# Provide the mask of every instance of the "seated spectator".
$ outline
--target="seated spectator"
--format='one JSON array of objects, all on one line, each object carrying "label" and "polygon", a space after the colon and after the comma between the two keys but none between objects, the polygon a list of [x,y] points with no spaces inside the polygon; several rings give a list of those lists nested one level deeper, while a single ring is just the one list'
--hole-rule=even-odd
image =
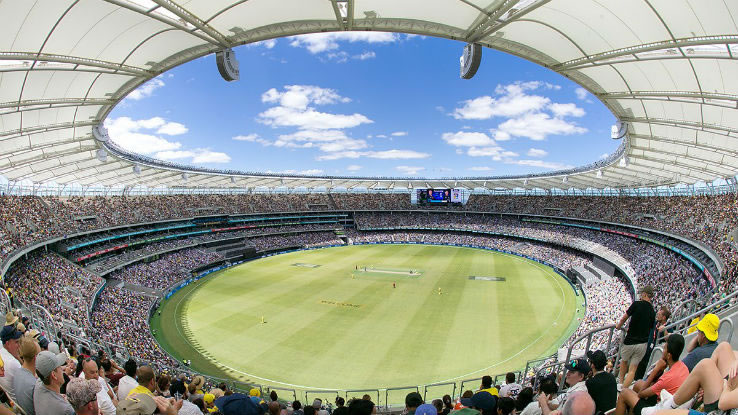
[{"label": "seated spectator", "polygon": [[516,400],[518,394],[522,388],[521,384],[516,383],[516,377],[514,373],[508,372],[506,375],[506,384],[501,387],[499,391],[499,397],[509,397]]},{"label": "seated spectator", "polygon": [[13,387],[14,374],[21,369],[19,350],[19,339],[24,335],[17,330],[15,325],[7,325],[2,328],[0,336],[3,346],[0,350],[0,356],[4,363],[4,369],[5,373],[4,377],[0,378],[0,386],[14,402],[17,399]]},{"label": "seated spectator", "polygon": [[70,380],[69,384],[67,386],[67,391],[66,398],[74,409],[77,415],[98,415],[99,411],[97,403],[97,395],[101,389],[99,382],[92,380],[88,380],[80,378],[75,378]]},{"label": "seated spectator", "polygon": [[543,415],[548,415],[551,411],[560,407],[565,404],[569,396],[574,393],[580,391],[587,391],[585,379],[590,372],[590,364],[584,358],[580,358],[571,361],[564,365],[566,371],[565,382],[568,387],[565,392],[558,397],[558,402],[549,402],[545,394],[540,394],[538,399],[541,409]]},{"label": "seated spectator", "polygon": [[487,375],[486,375],[482,377],[480,388],[478,391],[485,391],[496,397],[500,395],[497,388],[492,384],[492,380],[491,376]]},{"label": "seated spectator", "polygon": [[582,391],[580,391],[572,394],[562,408],[562,415],[591,415],[595,414],[595,404],[590,395]]},{"label": "seated spectator", "polygon": [[418,392],[411,392],[406,395],[405,402],[405,406],[407,415],[414,415],[417,408],[424,403],[424,402],[421,396]]},{"label": "seated spectator", "polygon": [[124,363],[124,368],[126,375],[122,377],[119,381],[118,387],[117,394],[119,401],[125,399],[128,395],[131,390],[135,388],[138,384],[135,378],[136,376],[137,366],[136,361],[130,358]]},{"label": "seated spectator", "polygon": [[669,369],[652,385],[644,385],[638,388],[634,387],[634,390],[628,389],[623,389],[617,401],[615,415],[624,415],[627,413],[636,415],[640,415],[643,408],[655,406],[658,403],[660,392],[665,389],[672,394],[676,392],[679,387],[687,377],[689,372],[685,364],[678,359],[684,347],[684,339],[681,335],[673,334],[669,336],[666,345],[666,349],[662,357]]},{"label": "seated spectator", "polygon": [[22,367],[17,371],[13,379],[13,389],[16,393],[16,403],[24,410],[27,415],[32,415],[35,413],[33,405],[33,392],[36,382],[36,357],[41,350],[39,344],[33,337],[27,336],[23,336],[20,340],[19,352],[22,363]]},{"label": "seated spectator", "polygon": [[60,389],[64,380],[62,368],[66,363],[66,357],[62,354],[55,355],[47,351],[43,351],[36,356],[36,370],[39,377],[36,383],[33,396],[34,410],[36,415],[74,415],[75,411],[69,403],[60,393]]},{"label": "seated spectator", "polygon": [[556,398],[556,394],[558,391],[558,386],[554,379],[546,379],[539,383],[538,395],[536,399],[531,401],[520,413],[520,415],[541,415],[542,411],[540,403],[542,400],[548,402],[559,402]]}]

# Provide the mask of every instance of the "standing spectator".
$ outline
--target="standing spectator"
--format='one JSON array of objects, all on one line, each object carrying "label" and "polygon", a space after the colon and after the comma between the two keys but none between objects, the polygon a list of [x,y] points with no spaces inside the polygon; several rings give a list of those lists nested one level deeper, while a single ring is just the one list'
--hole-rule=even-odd
[{"label": "standing spectator", "polygon": [[16,329],[15,325],[5,325],[0,333],[0,338],[2,342],[3,346],[0,350],[0,355],[4,363],[5,376],[0,379],[0,386],[14,402],[16,399],[13,387],[13,380],[15,373],[21,369],[19,350],[19,339],[24,335]]},{"label": "standing spectator", "polygon": [[99,411],[96,395],[100,392],[101,388],[99,382],[78,378],[73,378],[67,386],[67,399],[75,411],[76,415],[98,415]]},{"label": "standing spectator", "polygon": [[587,356],[593,373],[592,377],[586,380],[587,390],[595,403],[596,409],[596,413],[603,413],[615,407],[617,399],[617,383],[615,377],[611,373],[604,371],[607,364],[607,359],[605,353],[601,350],[587,351]]},{"label": "standing spectator", "polygon": [[39,376],[39,380],[36,383],[33,396],[35,415],[75,415],[74,409],[60,393],[60,388],[64,380],[63,375],[62,368],[66,363],[66,357],[62,354],[53,355],[53,353],[46,351],[39,353],[36,359],[36,370]]},{"label": "standing spectator", "polygon": [[509,397],[515,400],[517,396],[522,389],[521,385],[515,382],[516,378],[515,374],[509,371],[506,375],[506,384],[501,387],[499,393],[499,397]]},{"label": "standing spectator", "polygon": [[664,342],[666,338],[675,329],[671,328],[666,330],[666,326],[671,313],[668,307],[662,306],[656,314],[656,321],[649,337],[646,353],[639,363],[635,376],[635,379],[640,379],[644,377],[653,348],[660,342]]},{"label": "standing spectator", "polygon": [[41,350],[39,344],[33,337],[27,336],[23,336],[20,340],[19,352],[22,363],[22,367],[17,371],[13,379],[13,389],[16,393],[16,403],[24,410],[27,415],[35,415],[33,404],[33,393],[36,382],[36,357]]},{"label": "standing spectator", "polygon": [[629,318],[630,322],[621,350],[621,364],[618,381],[624,388],[628,388],[633,381],[638,365],[646,352],[649,335],[655,320],[655,312],[651,303],[653,296],[653,287],[646,285],[640,291],[640,300],[633,302],[617,324],[615,329],[620,330]]}]

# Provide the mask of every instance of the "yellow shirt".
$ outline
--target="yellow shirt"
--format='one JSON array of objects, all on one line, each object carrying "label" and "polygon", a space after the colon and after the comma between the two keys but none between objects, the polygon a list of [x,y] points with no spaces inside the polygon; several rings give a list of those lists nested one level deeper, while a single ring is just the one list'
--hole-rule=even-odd
[{"label": "yellow shirt", "polygon": [[483,391],[485,391],[489,393],[493,396],[499,397],[498,389],[494,387],[490,387],[492,388],[485,389],[481,389],[480,392]]},{"label": "yellow shirt", "polygon": [[152,392],[147,388],[145,386],[139,385],[138,385],[129,392],[127,396],[128,397],[132,396],[132,395],[141,393],[146,394],[153,396]]}]

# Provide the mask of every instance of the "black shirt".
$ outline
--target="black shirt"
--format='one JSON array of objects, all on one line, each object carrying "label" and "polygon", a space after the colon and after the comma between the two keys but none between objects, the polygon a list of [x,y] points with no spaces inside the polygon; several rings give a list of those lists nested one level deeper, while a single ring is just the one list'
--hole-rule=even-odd
[{"label": "black shirt", "polygon": [[644,343],[648,341],[650,332],[654,324],[656,314],[650,302],[640,300],[634,302],[627,311],[627,313],[630,317],[630,322],[626,336],[624,340],[624,345],[630,345]]},{"label": "black shirt", "polygon": [[615,407],[617,399],[617,383],[615,378],[611,373],[605,372],[599,372],[585,382],[588,392],[596,404],[596,413],[603,413]]}]

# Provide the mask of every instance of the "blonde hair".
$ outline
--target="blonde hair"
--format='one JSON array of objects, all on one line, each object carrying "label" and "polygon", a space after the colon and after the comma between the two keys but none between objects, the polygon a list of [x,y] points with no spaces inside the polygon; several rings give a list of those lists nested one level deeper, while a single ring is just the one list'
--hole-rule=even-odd
[{"label": "blonde hair", "polygon": [[39,349],[37,340],[35,338],[27,336],[20,337],[19,346],[19,355],[21,359],[25,362],[31,361],[36,357],[40,350]]}]

